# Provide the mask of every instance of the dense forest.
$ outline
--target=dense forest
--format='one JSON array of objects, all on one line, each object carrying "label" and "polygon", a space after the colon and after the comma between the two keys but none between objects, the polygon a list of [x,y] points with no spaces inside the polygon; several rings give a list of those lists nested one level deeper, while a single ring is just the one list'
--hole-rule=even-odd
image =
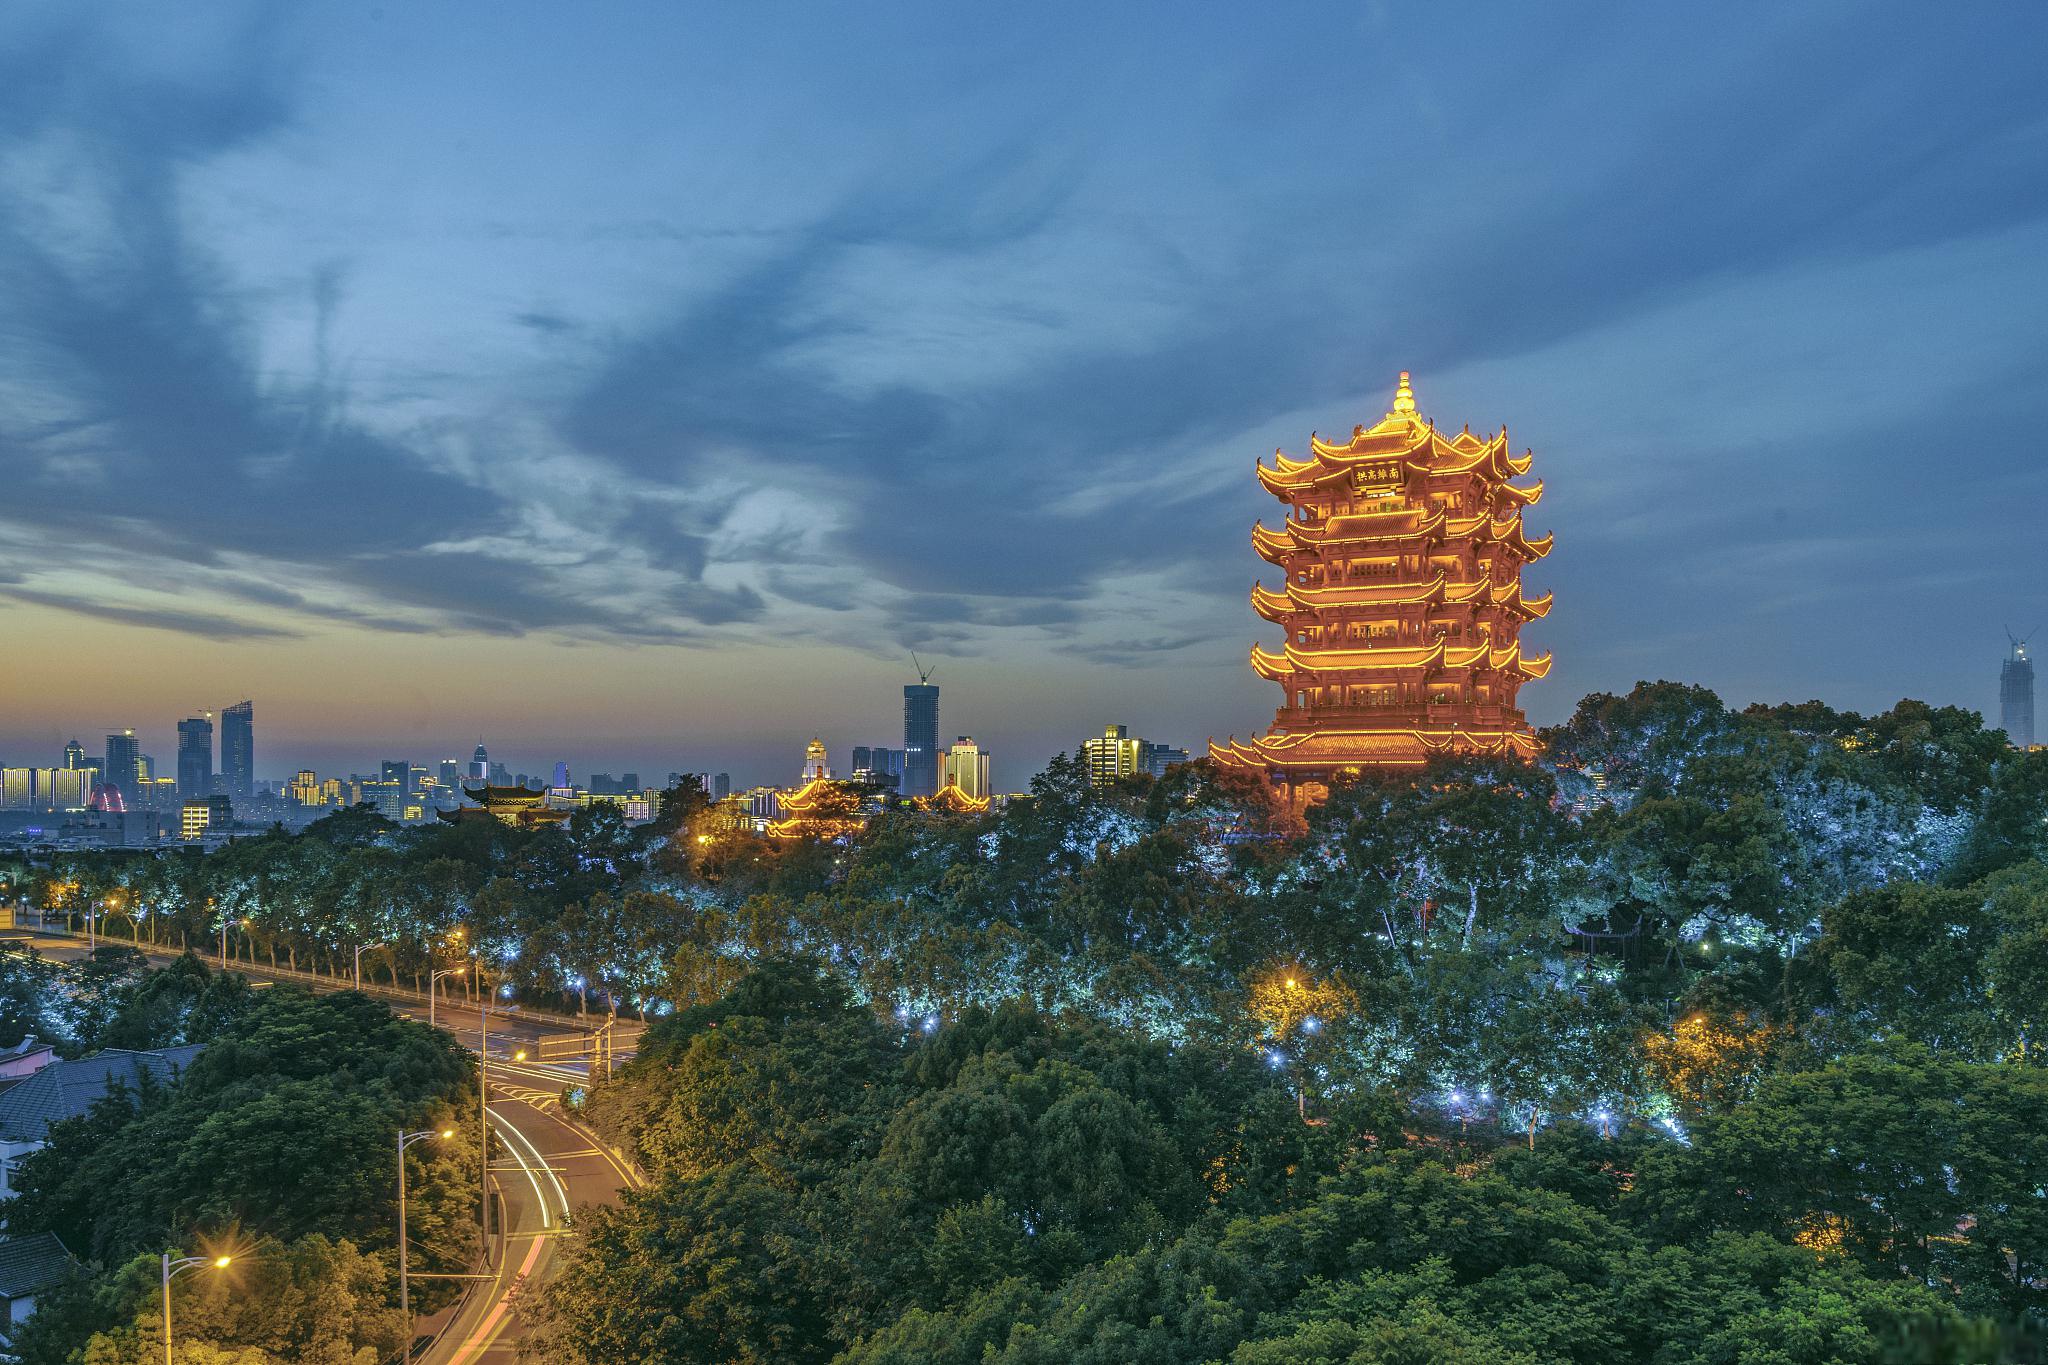
[{"label": "dense forest", "polygon": [[1662,682],[1585,700],[1534,765],[1464,759],[1345,783],[1304,817],[1200,764],[1102,789],[1071,758],[1053,762],[1025,799],[986,816],[884,815],[849,841],[766,840],[728,825],[697,791],[673,791],[657,823],[631,830],[600,809],[532,835],[480,823],[398,831],[360,809],[208,854],[88,855],[0,873],[61,915],[97,910],[103,930],[251,958],[344,973],[360,945],[365,972],[413,980],[437,963],[472,960],[527,997],[655,1017],[640,1058],[586,1100],[589,1116],[655,1174],[655,1188],[590,1221],[540,1337],[554,1361],[924,1361],[1904,1361],[2038,1358],[2048,1235],[2040,1038],[2048,995],[2048,752],[2017,753],[1972,713],[1909,702],[1868,718],[1812,703],[1731,711],[1705,690]]}]

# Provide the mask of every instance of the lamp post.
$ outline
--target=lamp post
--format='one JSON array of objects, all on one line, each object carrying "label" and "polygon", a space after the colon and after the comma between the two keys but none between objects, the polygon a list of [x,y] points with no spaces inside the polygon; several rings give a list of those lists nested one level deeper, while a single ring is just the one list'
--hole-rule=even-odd
[{"label": "lamp post", "polygon": [[480,1179],[480,1227],[487,1264],[489,1255],[488,1241],[489,1225],[488,1153],[489,1143],[487,1073],[488,1057],[488,990],[481,959],[477,959],[476,966],[480,1019],[479,1067]]},{"label": "lamp post", "polygon": [[[220,929],[221,935],[220,968],[224,972],[227,967],[227,946],[228,920],[226,916],[222,916]],[[214,898],[208,898],[207,906],[210,913],[215,907]]]},{"label": "lamp post", "polygon": [[398,1245],[401,1312],[406,1325],[405,1348],[409,1360],[413,1334],[413,1322],[409,1301],[409,1259],[406,1214],[406,1177],[404,1154],[406,1147],[416,1141],[437,1136],[445,1140],[453,1135],[453,1129],[421,1130],[409,1133],[400,1129],[397,1140],[398,1189]]},{"label": "lamp post", "polygon": [[163,1301],[163,1328],[165,1365],[173,1365],[172,1340],[171,1284],[174,1277],[184,1271],[203,1265],[218,1269],[226,1268],[232,1261],[231,1256],[173,1258],[169,1252],[161,1254],[161,1277]]},{"label": "lamp post", "polygon": [[384,944],[357,945],[354,950],[354,988],[360,990],[361,983],[360,962],[362,953],[367,949],[378,949],[388,946]]},{"label": "lamp post", "polygon": [[442,977],[466,974],[468,967],[435,970],[430,974],[429,989],[429,1022],[431,1027],[436,1025],[436,998],[435,985]]}]

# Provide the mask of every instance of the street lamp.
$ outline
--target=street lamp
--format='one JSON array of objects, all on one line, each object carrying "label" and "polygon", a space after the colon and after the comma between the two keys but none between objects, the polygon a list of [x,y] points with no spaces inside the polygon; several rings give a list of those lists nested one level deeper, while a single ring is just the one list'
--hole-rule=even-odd
[{"label": "street lamp", "polygon": [[475,965],[477,977],[480,1026],[480,1036],[478,1052],[479,1070],[480,1228],[484,1253],[488,1265],[489,1247],[490,1206],[488,1180],[489,1160],[488,1088],[487,1076],[488,1056],[488,1009],[489,995],[482,962],[479,958]]},{"label": "street lamp", "polygon": [[367,949],[379,949],[389,945],[383,944],[357,945],[354,950],[354,988],[360,990],[361,983],[360,960],[362,953]]},{"label": "street lamp", "polygon": [[430,974],[429,989],[429,1019],[430,1027],[435,1026],[436,1018],[435,999],[436,1001],[435,985],[442,977],[467,974],[468,967],[435,970]]},{"label": "street lamp", "polygon": [[437,1136],[444,1140],[453,1136],[453,1129],[423,1130],[408,1133],[400,1129],[397,1140],[398,1180],[398,1243],[401,1310],[406,1325],[405,1348],[409,1355],[413,1337],[413,1321],[409,1304],[409,1259],[406,1222],[406,1178],[404,1155],[406,1147],[416,1141]]},{"label": "street lamp", "polygon": [[175,1276],[187,1270],[201,1266],[224,1269],[231,1263],[232,1257],[226,1255],[173,1258],[169,1252],[161,1254],[161,1277],[163,1300],[163,1321],[164,1357],[166,1365],[173,1365],[172,1336],[171,1282]]}]

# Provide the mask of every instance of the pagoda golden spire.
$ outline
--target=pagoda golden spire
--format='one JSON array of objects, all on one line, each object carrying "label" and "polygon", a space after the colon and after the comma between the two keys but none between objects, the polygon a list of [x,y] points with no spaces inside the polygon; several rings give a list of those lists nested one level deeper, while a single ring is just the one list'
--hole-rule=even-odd
[{"label": "pagoda golden spire", "polygon": [[1543,484],[1515,485],[1533,459],[1509,453],[1505,431],[1486,439],[1465,430],[1448,439],[1419,415],[1408,371],[1400,373],[1392,408],[1375,427],[1357,427],[1341,446],[1312,435],[1305,460],[1276,453],[1273,466],[1256,465],[1258,479],[1288,510],[1278,530],[1254,525],[1253,548],[1285,574],[1281,587],[1253,586],[1253,610],[1286,632],[1279,652],[1253,646],[1252,668],[1284,689],[1273,729],[1253,741],[1209,745],[1219,765],[1260,770],[1302,802],[1318,799],[1332,777],[1367,767],[1415,766],[1442,752],[1533,754],[1538,746],[1515,700],[1521,683],[1547,674],[1551,657],[1523,652],[1520,627],[1547,614],[1551,595],[1524,596],[1521,569],[1550,552],[1550,536],[1529,537],[1521,514],[1541,498]]}]

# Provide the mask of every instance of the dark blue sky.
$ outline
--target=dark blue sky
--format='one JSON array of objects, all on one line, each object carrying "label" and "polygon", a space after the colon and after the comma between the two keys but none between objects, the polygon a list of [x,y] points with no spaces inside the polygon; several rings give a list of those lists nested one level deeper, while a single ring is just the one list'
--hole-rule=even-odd
[{"label": "dark blue sky", "polygon": [[1265,724],[1278,693],[1249,674],[1249,523],[1278,511],[1250,479],[1254,457],[1377,418],[1404,367],[1428,415],[1533,445],[1549,494],[1530,520],[1559,546],[1530,576],[1558,605],[1529,638],[1558,662],[1523,698],[1539,722],[1644,676],[1701,680],[1735,701],[1816,697],[1871,710],[1907,694],[1990,709],[2004,629],[2048,624],[2043,427],[2048,414],[2048,9],[2013,6],[589,6],[95,7],[51,3],[0,10],[0,626],[10,646],[0,757],[256,695],[265,771],[465,752],[479,729],[524,766],[717,766],[786,778],[813,730],[837,748],[891,738],[909,648],[940,662],[947,732],[976,732],[1008,786],[1103,720],[1187,743]]}]

